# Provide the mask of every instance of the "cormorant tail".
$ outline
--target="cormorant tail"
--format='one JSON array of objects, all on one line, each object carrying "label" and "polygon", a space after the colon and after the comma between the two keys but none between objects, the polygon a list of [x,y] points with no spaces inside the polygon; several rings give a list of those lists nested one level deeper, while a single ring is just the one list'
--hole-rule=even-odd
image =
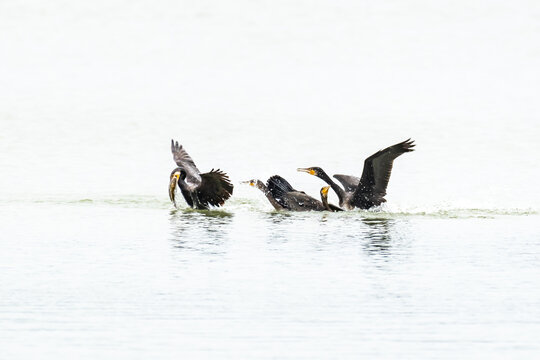
[{"label": "cormorant tail", "polygon": [[328,204],[331,210],[334,212],[345,211],[339,207],[332,204]]}]

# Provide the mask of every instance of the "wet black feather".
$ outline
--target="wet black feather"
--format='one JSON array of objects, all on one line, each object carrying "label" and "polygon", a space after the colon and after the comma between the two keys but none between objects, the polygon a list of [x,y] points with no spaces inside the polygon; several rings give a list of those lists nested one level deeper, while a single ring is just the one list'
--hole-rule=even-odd
[{"label": "wet black feather", "polygon": [[212,169],[210,172],[201,174],[201,184],[196,191],[200,204],[206,207],[211,206],[221,206],[232,195],[234,186],[232,184],[227,174],[218,169],[216,170]]},{"label": "wet black feather", "polygon": [[290,184],[287,180],[278,175],[274,175],[269,178],[266,185],[268,190],[271,194],[274,199],[282,206],[286,207],[286,204],[284,202],[284,197],[287,193],[296,191]]},{"label": "wet black feather", "polygon": [[352,201],[354,206],[367,209],[371,207],[380,205],[386,201],[384,198],[390,177],[393,165],[393,161],[398,157],[404,153],[414,151],[415,142],[408,138],[407,140],[379,151],[367,158],[364,162],[364,167],[358,188],[354,192]]}]

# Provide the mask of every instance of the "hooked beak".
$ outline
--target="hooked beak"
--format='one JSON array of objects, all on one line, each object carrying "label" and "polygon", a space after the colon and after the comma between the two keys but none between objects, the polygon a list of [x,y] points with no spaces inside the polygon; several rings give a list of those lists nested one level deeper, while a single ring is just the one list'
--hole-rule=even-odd
[{"label": "hooked beak", "polygon": [[309,168],[297,168],[297,171],[301,172],[305,172],[311,175],[316,175],[316,172],[313,170]]},{"label": "hooked beak", "polygon": [[239,182],[242,184],[246,184],[250,186],[255,186],[255,182],[250,180],[248,181],[243,181]]},{"label": "hooked beak", "polygon": [[326,196],[328,193],[330,186],[326,186],[321,189],[321,193]]}]

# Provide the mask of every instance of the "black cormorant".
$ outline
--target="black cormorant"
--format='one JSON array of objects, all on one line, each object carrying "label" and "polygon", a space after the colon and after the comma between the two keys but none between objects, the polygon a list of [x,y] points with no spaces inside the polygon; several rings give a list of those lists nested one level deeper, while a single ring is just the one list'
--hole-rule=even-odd
[{"label": "black cormorant", "polygon": [[343,189],[338,185],[319,167],[299,168],[298,171],[305,172],[318,177],[325,181],[338,195],[340,207],[349,210],[354,208],[367,209],[381,204],[386,201],[384,198],[390,177],[394,159],[403,154],[414,150],[415,143],[409,139],[380,151],[365,159],[363,172],[361,178],[347,175],[333,175],[343,185]]},{"label": "black cormorant", "polygon": [[193,208],[200,209],[207,209],[211,206],[221,206],[233,194],[233,187],[227,174],[218,169],[205,173],[200,173],[192,159],[182,146],[172,140],[171,141],[171,149],[175,163],[179,166],[170,173],[169,195],[172,202],[176,207],[175,194],[177,184],[188,205]]},{"label": "black cormorant", "polygon": [[[245,182],[251,186],[256,187],[262,191],[272,205],[277,210],[304,211],[323,211],[327,209],[324,204],[320,201],[306,194],[302,191],[295,190],[285,179],[278,175],[274,175],[268,179],[266,185],[260,180],[250,180]],[[329,204],[330,211],[339,211],[338,208],[333,205]]]}]

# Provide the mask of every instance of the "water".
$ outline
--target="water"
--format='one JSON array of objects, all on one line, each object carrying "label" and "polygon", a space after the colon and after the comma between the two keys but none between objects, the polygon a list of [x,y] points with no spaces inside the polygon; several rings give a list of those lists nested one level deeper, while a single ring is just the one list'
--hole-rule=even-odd
[{"label": "water", "polygon": [[126,204],[81,202],[77,203],[45,203],[2,206],[3,234],[2,269],[2,334],[5,357],[82,357],[191,357],[316,358],[365,356],[386,358],[421,357],[489,356],[493,358],[532,357],[538,352],[537,336],[539,329],[538,260],[540,248],[536,229],[537,215],[465,214],[461,216],[389,214],[333,213],[284,214],[257,209],[259,203],[235,203],[226,211],[168,210],[166,202]]},{"label": "water", "polygon": [[[0,46],[2,50],[0,132],[0,334],[3,358],[337,358],[537,358],[540,353],[540,265],[538,165],[539,94],[537,2],[520,1],[509,4],[487,4],[477,1],[435,7],[424,1],[397,3],[297,1],[283,3],[242,1],[229,4],[214,1],[150,3],[118,1],[93,4],[18,2],[0,4]],[[397,158],[383,209],[337,213],[276,213],[258,190],[241,185],[239,181],[280,174],[298,188],[316,196],[323,183],[295,168],[319,165],[330,173],[360,174],[364,157],[411,136],[418,142],[417,150]],[[168,175],[174,166],[169,147],[171,137],[181,141],[203,172],[218,167],[229,173],[235,185],[234,196],[222,209],[205,212],[171,207],[167,197]]]}]

